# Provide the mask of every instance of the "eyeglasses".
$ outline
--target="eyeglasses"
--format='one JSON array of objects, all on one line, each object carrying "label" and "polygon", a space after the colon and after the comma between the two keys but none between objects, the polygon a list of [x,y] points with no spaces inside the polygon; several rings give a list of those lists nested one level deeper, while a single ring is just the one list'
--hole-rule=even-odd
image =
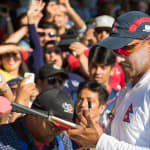
[{"label": "eyeglasses", "polygon": [[43,32],[38,32],[39,36],[42,36],[40,37],[47,35],[50,37],[55,37],[57,35],[55,33],[51,32],[47,33]]},{"label": "eyeglasses", "polygon": [[64,79],[63,79],[59,77],[60,78],[56,77],[49,77],[48,80],[48,84],[53,84],[60,83],[58,84],[63,85],[64,83]]},{"label": "eyeglasses", "polygon": [[135,46],[140,43],[136,43],[136,44],[125,46],[122,48],[113,50],[113,52],[114,52],[122,56],[127,56],[135,51]]}]

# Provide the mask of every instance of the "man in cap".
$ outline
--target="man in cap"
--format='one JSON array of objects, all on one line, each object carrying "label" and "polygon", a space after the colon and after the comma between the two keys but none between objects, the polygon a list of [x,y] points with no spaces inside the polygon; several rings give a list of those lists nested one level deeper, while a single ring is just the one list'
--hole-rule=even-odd
[{"label": "man in cap", "polygon": [[69,77],[67,73],[61,68],[56,64],[52,63],[50,64],[45,64],[39,71],[38,75],[37,84],[41,91],[42,91],[49,88],[60,88],[62,89],[64,85],[65,79],[66,81]]},{"label": "man in cap", "polygon": [[112,16],[104,15],[100,16],[99,16],[94,19],[95,36],[97,40],[97,42],[99,42],[103,40],[108,37],[111,31],[112,26],[115,20]]},{"label": "man in cap", "polygon": [[113,26],[111,36],[98,44],[102,46],[107,48],[116,49],[113,51],[120,55],[125,59],[124,63],[130,72],[131,81],[120,91],[117,101],[113,120],[111,123],[111,131],[110,135],[105,134],[99,127],[99,126],[89,119],[87,119],[87,115],[90,119],[90,114],[86,110],[85,115],[86,117],[82,116],[85,120],[85,118],[89,121],[89,125],[87,129],[79,130],[71,130],[69,133],[72,138],[76,140],[80,139],[80,143],[84,146],[96,146],[97,150],[134,150],[149,150],[150,148],[150,112],[149,110],[150,106],[150,88],[149,84],[150,80],[150,39],[149,41],[150,33],[150,17],[146,14],[142,12],[138,11],[132,11],[119,16]]},{"label": "man in cap", "polygon": [[[62,131],[61,123],[60,125],[57,121],[57,124],[53,123],[44,118],[30,114],[21,117],[11,124],[6,124],[1,126],[0,129],[0,149],[12,150],[29,150],[27,149],[36,150],[50,150],[48,149],[57,150],[72,150],[72,146],[69,139]],[[36,110],[37,111],[42,111],[43,113],[53,115],[62,119],[72,122],[73,114],[73,103],[70,97],[64,92],[60,89],[55,88],[53,89],[48,89],[38,95],[36,99],[32,105],[32,109]]]}]

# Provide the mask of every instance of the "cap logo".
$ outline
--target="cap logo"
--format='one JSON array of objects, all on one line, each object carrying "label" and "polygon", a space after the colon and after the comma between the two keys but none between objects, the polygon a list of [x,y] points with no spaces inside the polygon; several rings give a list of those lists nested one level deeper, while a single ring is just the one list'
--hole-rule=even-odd
[{"label": "cap logo", "polygon": [[112,28],[112,33],[114,33],[118,32],[117,27],[120,25],[116,22],[115,22]]},{"label": "cap logo", "polygon": [[[128,31],[131,32],[136,32],[137,28],[143,23],[147,23],[145,22],[150,23],[150,18],[146,17],[143,17],[137,20],[129,27]],[[146,30],[146,32],[147,32],[147,31]],[[149,32],[149,31],[148,30],[148,32]]]},{"label": "cap logo", "polygon": [[66,102],[62,104],[62,106],[64,110],[64,112],[73,113],[73,108],[71,104],[67,104]]},{"label": "cap logo", "polygon": [[150,32],[150,25],[145,25],[145,29],[143,29],[143,31],[148,32]]}]

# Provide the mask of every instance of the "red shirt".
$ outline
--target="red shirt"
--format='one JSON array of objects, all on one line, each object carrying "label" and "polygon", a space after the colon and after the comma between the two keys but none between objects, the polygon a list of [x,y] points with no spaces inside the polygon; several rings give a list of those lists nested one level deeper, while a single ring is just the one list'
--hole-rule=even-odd
[{"label": "red shirt", "polygon": [[[110,87],[116,90],[120,90],[124,85],[125,87],[126,82],[125,84],[125,79],[123,70],[122,69],[116,61],[114,68],[114,72],[111,78],[110,85]],[[71,71],[74,71],[79,69],[80,65],[80,63],[78,59],[74,55],[70,54],[68,60],[69,67]],[[86,49],[84,52],[85,56],[89,57],[87,56],[89,56],[90,49]]]}]

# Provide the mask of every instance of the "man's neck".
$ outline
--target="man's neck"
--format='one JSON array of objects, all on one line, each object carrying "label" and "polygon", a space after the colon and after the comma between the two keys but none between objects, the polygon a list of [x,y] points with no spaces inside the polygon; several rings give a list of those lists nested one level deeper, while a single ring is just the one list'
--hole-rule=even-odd
[{"label": "man's neck", "polygon": [[146,69],[144,72],[134,77],[132,81],[132,86],[134,86],[142,77],[149,69]]}]

